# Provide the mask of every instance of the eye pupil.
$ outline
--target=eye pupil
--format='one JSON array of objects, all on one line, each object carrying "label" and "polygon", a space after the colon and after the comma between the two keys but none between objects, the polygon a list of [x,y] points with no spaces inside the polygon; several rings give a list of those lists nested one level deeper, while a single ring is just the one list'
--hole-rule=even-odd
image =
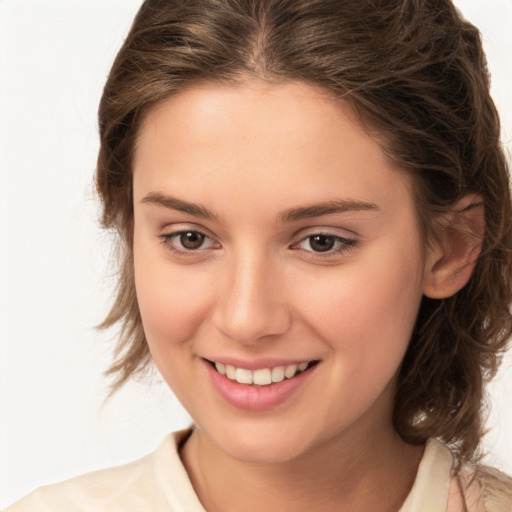
[{"label": "eye pupil", "polygon": [[335,240],[333,236],[327,235],[318,234],[310,237],[310,245],[312,249],[318,252],[325,252],[331,250],[335,244]]},{"label": "eye pupil", "polygon": [[191,250],[200,248],[204,241],[205,235],[198,232],[191,231],[189,232],[185,232],[181,233],[180,238],[180,242],[183,247]]}]

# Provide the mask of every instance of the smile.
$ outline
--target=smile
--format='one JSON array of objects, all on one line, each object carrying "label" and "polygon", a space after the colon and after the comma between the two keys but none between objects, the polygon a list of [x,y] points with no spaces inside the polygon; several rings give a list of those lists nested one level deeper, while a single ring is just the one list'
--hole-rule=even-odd
[{"label": "smile", "polygon": [[[203,358],[204,367],[215,390],[228,404],[240,410],[259,411],[269,410],[287,402],[312,380],[321,360],[291,361],[285,362],[289,364],[279,364],[286,361],[263,361],[259,363],[255,361],[237,366],[228,363],[237,363],[233,360],[221,362]],[[243,368],[250,365],[251,369]]]},{"label": "smile", "polygon": [[263,368],[252,370],[242,368],[238,368],[232,365],[216,362],[212,362],[217,372],[231,380],[240,384],[262,386],[268,386],[274,383],[279,383],[286,379],[291,379],[304,371],[319,361],[305,361],[301,363],[282,366],[278,366],[270,368]]}]

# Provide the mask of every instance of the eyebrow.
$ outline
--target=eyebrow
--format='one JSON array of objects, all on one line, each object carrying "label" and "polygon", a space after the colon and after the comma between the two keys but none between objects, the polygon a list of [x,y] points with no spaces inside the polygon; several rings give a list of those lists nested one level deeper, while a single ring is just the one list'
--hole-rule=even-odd
[{"label": "eyebrow", "polygon": [[[376,204],[357,200],[345,199],[339,199],[302,207],[292,208],[279,213],[277,219],[282,223],[290,222],[332,214],[341,213],[349,211],[375,211],[380,210]],[[154,204],[185,213],[195,217],[207,219],[218,222],[220,221],[220,217],[216,214],[202,205],[186,201],[167,195],[157,192],[151,192],[142,199],[140,203],[145,203]]]},{"label": "eyebrow", "polygon": [[171,209],[177,210],[195,217],[207,219],[218,222],[220,219],[216,214],[199,204],[189,202],[157,192],[151,192],[144,197],[141,201],[141,203],[146,203],[159,205]]},{"label": "eyebrow", "polygon": [[309,206],[294,208],[282,212],[278,215],[278,219],[283,223],[332,214],[341,213],[349,211],[363,211],[367,210],[372,211],[380,210],[376,204],[362,201],[346,199],[339,199]]}]

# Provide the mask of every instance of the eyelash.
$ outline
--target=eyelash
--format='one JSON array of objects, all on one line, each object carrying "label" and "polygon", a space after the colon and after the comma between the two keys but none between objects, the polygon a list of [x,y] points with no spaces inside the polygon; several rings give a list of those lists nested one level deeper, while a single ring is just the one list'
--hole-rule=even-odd
[{"label": "eyelash", "polygon": [[[355,248],[359,242],[355,239],[351,239],[329,233],[319,231],[310,234],[302,238],[297,242],[292,245],[292,248],[296,247],[309,240],[311,245],[311,240],[315,237],[322,236],[331,239],[334,244],[334,248],[331,248],[325,251],[316,251],[303,249],[307,252],[312,254],[316,257],[323,258],[327,258],[343,254]],[[198,248],[194,249],[179,248],[173,243],[173,239],[177,239],[186,234],[196,234],[202,236],[206,240],[214,241],[209,236],[202,232],[197,230],[183,230],[175,232],[158,235],[163,246],[178,255],[185,256],[196,256],[198,252],[205,249]],[[208,247],[207,251],[213,250]]]}]

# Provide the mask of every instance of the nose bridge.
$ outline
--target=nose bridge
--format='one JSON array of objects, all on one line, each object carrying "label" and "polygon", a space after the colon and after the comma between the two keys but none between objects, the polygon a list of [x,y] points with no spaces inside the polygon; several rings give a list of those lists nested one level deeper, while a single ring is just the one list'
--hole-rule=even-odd
[{"label": "nose bridge", "polygon": [[241,343],[250,343],[255,342],[265,337],[284,333],[289,328],[291,316],[287,306],[278,262],[273,260],[261,247],[257,250],[248,249],[235,252],[225,262],[223,278],[214,317],[214,321],[218,329],[230,338]]}]

